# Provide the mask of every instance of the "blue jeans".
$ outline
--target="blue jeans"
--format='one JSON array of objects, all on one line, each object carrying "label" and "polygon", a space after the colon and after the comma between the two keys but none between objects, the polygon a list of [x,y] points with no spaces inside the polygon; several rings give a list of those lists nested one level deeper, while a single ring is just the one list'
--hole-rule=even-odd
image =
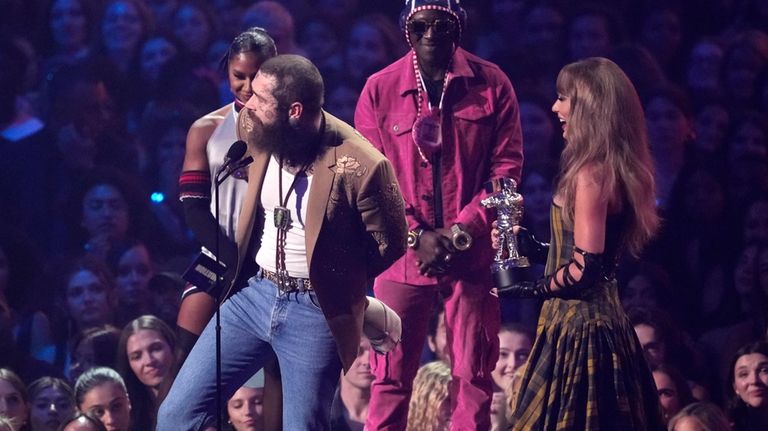
[{"label": "blue jeans", "polygon": [[[249,280],[248,285],[223,303],[220,310],[221,332],[221,357],[222,405],[226,409],[226,401],[267,361],[270,345],[275,352],[281,369],[283,397],[283,430],[329,430],[329,415],[334,392],[340,376],[341,365],[334,340],[313,292],[281,293],[272,282],[257,275]],[[215,317],[208,324],[184,363],[158,413],[157,431],[199,431],[204,425],[212,424],[216,414],[216,386]]]}]

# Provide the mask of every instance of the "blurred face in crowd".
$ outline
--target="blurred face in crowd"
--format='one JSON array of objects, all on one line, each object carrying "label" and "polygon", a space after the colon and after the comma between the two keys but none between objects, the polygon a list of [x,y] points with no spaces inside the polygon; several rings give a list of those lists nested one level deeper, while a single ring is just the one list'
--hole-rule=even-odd
[{"label": "blurred face in crowd", "polygon": [[367,23],[358,23],[351,28],[347,45],[347,63],[349,72],[356,71],[362,73],[372,73],[389,63],[389,56],[385,39],[379,30],[373,26]]},{"label": "blurred face in crowd", "polygon": [[643,274],[637,274],[628,281],[625,287],[622,297],[622,302],[626,308],[629,306],[636,306],[650,308],[656,308],[659,304],[659,298],[654,285],[654,280],[648,276]]},{"label": "blurred face in crowd", "polygon": [[760,71],[765,65],[765,60],[754,48],[744,42],[743,44],[735,48],[730,52],[724,65],[724,85],[726,88],[726,93],[738,100],[747,100],[754,94],[756,84]]},{"label": "blurred face in crowd", "polygon": [[524,32],[525,45],[532,49],[536,50],[536,55],[540,57],[555,58],[561,51],[562,37],[565,19],[560,12],[556,8],[546,5],[539,5],[532,8],[525,17]]},{"label": "blurred face in crowd", "polygon": [[102,22],[102,42],[105,48],[109,51],[133,51],[138,45],[143,35],[146,30],[142,21],[138,10],[132,2],[121,0],[117,0],[110,3],[105,12]]},{"label": "blurred face in crowd", "polygon": [[764,409],[768,408],[768,357],[760,353],[751,353],[742,356],[737,359],[734,369],[734,378],[733,389],[738,396],[750,407]]},{"label": "blurred face in crowd", "polygon": [[331,26],[327,22],[320,19],[311,20],[302,28],[300,44],[314,64],[320,64],[326,61],[337,52],[339,45],[338,37]]},{"label": "blurred face in crowd", "polygon": [[634,328],[649,364],[653,366],[659,365],[665,362],[666,358],[666,346],[657,329],[647,324],[641,324],[634,326]]},{"label": "blurred face in crowd", "polygon": [[672,378],[667,373],[660,371],[655,371],[652,373],[656,386],[665,421],[667,421],[672,417],[679,412],[682,407],[677,388]]},{"label": "blurred face in crowd", "polygon": [[711,154],[721,148],[725,143],[726,136],[730,120],[730,116],[727,110],[722,105],[712,104],[703,108],[696,116],[694,122],[694,127],[696,138],[693,143],[701,152]]},{"label": "blurred face in crowd", "polygon": [[674,11],[667,9],[659,8],[648,15],[643,23],[641,31],[641,36],[643,43],[650,51],[656,55],[659,61],[664,62],[668,61],[678,50],[682,41],[682,30],[679,16]]},{"label": "blurred face in crowd", "polygon": [[64,427],[62,431],[99,431],[99,428],[86,418],[81,417],[77,419],[72,421],[71,421]]},{"label": "blurred face in crowd", "polygon": [[162,25],[170,22],[173,14],[177,9],[179,1],[177,0],[144,0],[147,5],[150,9],[157,25]]},{"label": "blurred face in crowd", "polygon": [[239,388],[228,402],[227,407],[228,414],[232,425],[236,431],[260,431],[264,429],[263,422],[263,406],[264,388],[253,388],[244,386]]},{"label": "blurred face in crowd", "polygon": [[55,387],[49,387],[39,392],[35,398],[31,400],[30,423],[34,431],[58,431],[62,422],[75,413],[75,409],[74,400],[67,394],[61,390]]},{"label": "blurred face in crowd", "polygon": [[171,59],[177,55],[178,51],[176,47],[167,38],[159,37],[152,37],[143,44],[140,55],[140,62],[142,77],[149,82],[157,82],[164,65],[168,63]]},{"label": "blurred face in crowd", "polygon": [[74,50],[83,47],[87,42],[87,26],[85,13],[79,0],[56,0],[51,7],[49,22],[50,28],[54,42],[63,50]]},{"label": "blurred face in crowd", "polygon": [[491,374],[495,384],[502,389],[506,389],[510,384],[515,371],[525,363],[530,353],[532,346],[532,341],[528,335],[515,331],[502,330],[499,334],[499,339],[500,343],[499,350],[499,357],[495,367]]},{"label": "blurred face in crowd", "polygon": [[745,219],[744,230],[744,239],[746,243],[755,242],[768,242],[768,200],[757,200],[750,206]]},{"label": "blurred face in crowd", "polygon": [[354,121],[354,113],[359,95],[352,87],[344,85],[339,85],[328,94],[325,106],[327,110],[337,117],[351,125]]},{"label": "blurred face in crowd", "polygon": [[686,416],[681,418],[676,422],[674,427],[672,431],[708,431],[709,429],[702,424],[696,417],[692,416]]},{"label": "blurred face in crowd", "polygon": [[362,338],[359,347],[357,356],[347,373],[342,375],[342,379],[349,385],[364,391],[370,391],[371,384],[373,380],[369,359],[370,349],[370,343],[366,338]]},{"label": "blurred face in crowd", "polygon": [[441,360],[450,365],[450,357],[448,352],[446,327],[445,322],[445,314],[444,311],[438,315],[435,336],[428,336],[428,344],[431,351],[435,353],[436,359]]},{"label": "blurred face in crowd", "polygon": [[546,180],[544,176],[536,172],[531,171],[525,178],[525,182],[521,186],[521,191],[525,197],[525,214],[529,220],[544,220],[548,219],[550,204],[552,200],[552,187],[550,182]]},{"label": "blurred face in crowd", "polygon": [[610,34],[608,24],[604,18],[597,14],[582,14],[574,19],[571,25],[569,43],[572,60],[578,60],[596,56],[604,56],[609,53],[611,46]]},{"label": "blurred face in crowd", "polygon": [[519,104],[520,117],[523,133],[523,139],[526,144],[525,151],[526,158],[533,156],[532,158],[539,160],[550,157],[550,152],[555,129],[551,119],[551,114],[538,104],[524,101]]},{"label": "blurred face in crowd", "polygon": [[161,172],[161,177],[169,176],[173,181],[174,185],[180,175],[182,170],[185,151],[186,128],[178,127],[173,126],[163,131],[157,143],[157,156],[158,166]]},{"label": "blurred face in crowd", "polygon": [[150,279],[154,273],[152,264],[148,250],[143,244],[137,244],[124,252],[119,259],[115,279],[118,291],[118,296],[121,304],[126,305],[147,303],[149,300],[149,293],[148,284]]},{"label": "blurred face in crowd", "polygon": [[765,129],[761,128],[755,121],[747,120],[739,124],[736,131],[730,140],[729,157],[735,159],[741,156],[745,156],[764,159],[768,156],[768,136],[766,136]]},{"label": "blurred face in crowd", "polygon": [[27,418],[29,411],[29,406],[24,400],[21,393],[16,389],[12,383],[4,379],[0,379],[0,415],[10,419],[18,429],[27,422]]},{"label": "blurred face in crowd", "polygon": [[761,315],[764,311],[765,304],[757,298],[768,298],[768,248],[764,246],[754,244],[750,244],[743,249],[734,270],[734,286],[741,299],[741,308],[744,313],[757,313]]},{"label": "blurred face in crowd", "polygon": [[724,54],[723,50],[718,44],[708,41],[700,41],[692,49],[688,64],[688,71],[687,76],[688,86],[695,90],[703,89],[706,90],[717,90],[719,83],[720,71]]},{"label": "blurred face in crowd", "polygon": [[130,402],[127,394],[123,387],[117,383],[109,381],[91,388],[84,396],[82,404],[79,407],[81,411],[88,412],[95,416],[104,424],[108,431],[130,431]]},{"label": "blurred face in crowd", "polygon": [[142,384],[151,388],[157,388],[168,375],[173,363],[174,358],[172,350],[166,339],[157,331],[149,329],[142,329],[131,335],[127,340],[126,351],[131,369]]},{"label": "blurred face in crowd", "polygon": [[72,275],[67,286],[66,293],[66,300],[68,312],[71,318],[76,321],[80,329],[107,323],[110,321],[112,310],[109,287],[104,280],[100,279],[96,274],[88,270],[80,270]]},{"label": "blurred face in crowd", "polygon": [[87,338],[78,343],[72,355],[72,361],[69,372],[69,377],[71,381],[76,381],[79,376],[87,370],[97,365],[96,362],[96,354],[94,350],[94,346],[90,339]]},{"label": "blurred face in crowd", "polygon": [[129,213],[127,203],[122,193],[114,186],[107,184],[100,184],[91,188],[84,196],[82,215],[82,225],[89,234],[89,238],[105,237],[111,240],[119,240],[124,238],[127,232],[129,224]]},{"label": "blurred face in crowd", "polygon": [[691,126],[684,112],[674,103],[666,97],[654,97],[645,105],[646,120],[649,139],[654,154],[658,155],[673,154],[681,156],[684,148],[684,143],[688,140],[691,135]]},{"label": "blurred face in crowd", "polygon": [[213,30],[209,21],[203,11],[191,4],[186,4],[177,10],[174,20],[174,30],[176,38],[184,44],[190,52],[198,54],[205,53],[212,36]]}]

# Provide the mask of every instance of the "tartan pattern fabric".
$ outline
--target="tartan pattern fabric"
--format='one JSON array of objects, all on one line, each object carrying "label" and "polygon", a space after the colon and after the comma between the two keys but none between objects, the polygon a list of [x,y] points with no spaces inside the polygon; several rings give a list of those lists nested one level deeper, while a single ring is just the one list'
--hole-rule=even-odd
[{"label": "tartan pattern fabric", "polygon": [[[618,298],[617,283],[614,279],[601,281],[586,291],[581,299],[568,299],[552,298],[544,301],[537,327],[537,336],[524,373],[513,419],[513,430],[664,430],[656,388],[633,328],[622,308]],[[560,208],[554,205],[551,209],[551,244],[546,273],[550,274],[571,259],[573,247],[573,232],[569,226],[564,226]],[[608,230],[617,226],[609,221]],[[621,235],[610,235],[606,238],[617,238]]]}]

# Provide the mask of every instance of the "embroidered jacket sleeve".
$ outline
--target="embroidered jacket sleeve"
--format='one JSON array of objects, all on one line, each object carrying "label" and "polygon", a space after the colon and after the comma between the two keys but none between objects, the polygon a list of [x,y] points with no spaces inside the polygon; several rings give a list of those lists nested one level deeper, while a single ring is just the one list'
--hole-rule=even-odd
[{"label": "embroidered jacket sleeve", "polygon": [[367,231],[377,243],[377,254],[368,257],[369,266],[368,271],[371,278],[377,276],[391,265],[405,253],[406,246],[407,227],[404,209],[403,198],[391,165],[387,160],[381,160],[374,168],[362,185],[356,201],[357,207]]}]

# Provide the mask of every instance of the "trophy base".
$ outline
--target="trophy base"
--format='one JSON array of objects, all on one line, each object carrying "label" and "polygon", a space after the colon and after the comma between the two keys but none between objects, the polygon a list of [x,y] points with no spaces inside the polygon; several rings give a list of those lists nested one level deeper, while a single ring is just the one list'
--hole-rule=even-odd
[{"label": "trophy base", "polygon": [[509,259],[498,262],[494,262],[491,266],[491,270],[494,280],[495,286],[500,289],[508,287],[518,282],[532,279],[530,273],[531,267],[527,257],[522,257],[515,259]]}]

